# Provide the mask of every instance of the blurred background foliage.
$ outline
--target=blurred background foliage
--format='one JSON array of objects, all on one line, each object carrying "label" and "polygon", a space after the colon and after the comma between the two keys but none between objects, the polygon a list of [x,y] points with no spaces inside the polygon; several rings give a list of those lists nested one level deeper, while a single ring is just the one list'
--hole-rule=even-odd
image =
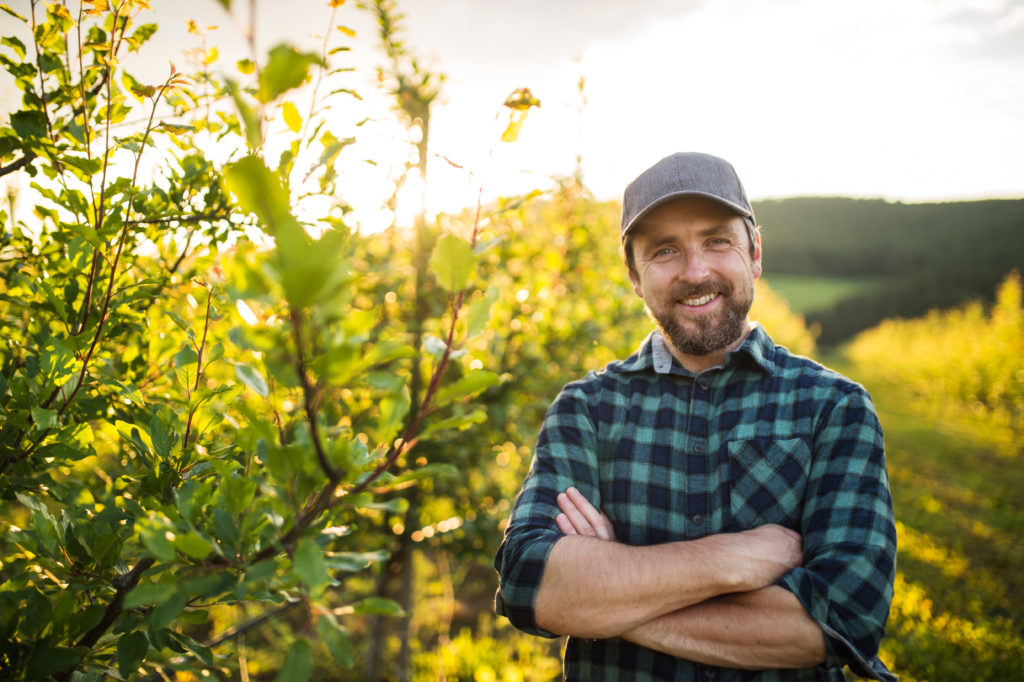
[{"label": "blurred background foliage", "polygon": [[[618,203],[595,200],[579,171],[557,179],[549,189],[370,233],[351,223],[337,168],[366,128],[333,129],[330,113],[362,95],[328,85],[345,67],[344,29],[316,55],[282,46],[234,65],[221,65],[211,47],[160,86],[140,84],[119,67],[118,50],[143,50],[160,17],[138,2],[31,5],[31,16],[8,12],[27,30],[4,38],[0,61],[19,83],[24,100],[0,130],[0,170],[33,178],[24,197],[9,190],[2,211],[0,330],[4,338],[0,392],[0,677],[12,679],[172,679],[531,680],[559,678],[559,642],[521,635],[491,613],[496,579],[491,563],[545,410],[564,383],[632,352],[651,329],[618,255]],[[765,269],[752,315],[780,344],[834,366],[869,387],[882,417],[900,537],[898,586],[882,657],[905,680],[1006,680],[1024,677],[1023,560],[1024,309],[1018,270],[1024,263],[1024,200],[915,205],[838,198],[759,201],[754,208],[764,228]],[[401,39],[401,15],[392,1],[364,3],[377,19],[383,51],[378,80],[409,143],[406,156],[371,161],[393,168],[395,195],[410,177],[429,180],[431,104],[443,89],[443,75],[424,69]],[[501,140],[513,142],[535,100],[521,89],[495,107],[508,122]],[[83,60],[71,59],[66,38],[81,31]],[[338,27],[339,1],[325,11]]]}]

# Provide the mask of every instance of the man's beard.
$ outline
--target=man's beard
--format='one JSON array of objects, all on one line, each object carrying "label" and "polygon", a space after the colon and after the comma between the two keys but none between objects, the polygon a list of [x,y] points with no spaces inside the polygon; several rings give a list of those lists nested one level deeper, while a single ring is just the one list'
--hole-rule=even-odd
[{"label": "man's beard", "polygon": [[[747,317],[753,301],[753,288],[744,285],[741,298],[735,297],[733,288],[721,282],[694,288],[671,297],[669,313],[657,313],[647,304],[647,312],[663,334],[678,351],[687,355],[702,356],[728,347],[743,336],[748,328]],[[697,298],[703,295],[716,292],[724,299],[722,309],[713,313],[689,318],[696,326],[695,330],[680,323],[672,310],[674,301]]]}]

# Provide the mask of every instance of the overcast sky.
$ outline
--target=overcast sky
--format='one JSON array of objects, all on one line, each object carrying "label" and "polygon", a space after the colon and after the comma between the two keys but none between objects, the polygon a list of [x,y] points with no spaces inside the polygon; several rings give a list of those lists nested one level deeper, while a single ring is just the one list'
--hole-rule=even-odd
[{"label": "overcast sky", "polygon": [[[752,198],[804,195],[850,195],[912,201],[1024,196],[1024,0],[628,0],[399,0],[407,46],[448,78],[432,119],[432,151],[486,176],[489,193],[511,193],[543,184],[551,174],[570,174],[580,153],[586,183],[599,198],[615,198],[633,176],[664,155],[679,150],[707,151],[726,157],[738,168]],[[150,0],[154,11],[138,19],[160,23],[155,52],[159,70],[196,41],[184,31],[186,18],[220,27],[209,35],[228,66],[245,52],[238,28],[215,0]],[[263,49],[283,40],[313,48],[329,17],[326,0],[261,1],[256,33]],[[494,116],[504,98],[516,87],[529,87],[543,106],[531,114],[519,143],[494,147]],[[361,68],[359,88],[372,91],[373,66],[382,62],[372,18],[351,0],[341,10],[340,19],[358,32],[350,61]],[[440,208],[473,201],[468,179],[461,190],[454,171],[434,163]],[[577,83],[584,77],[586,105],[581,111]],[[29,0],[7,0],[17,10],[27,14]],[[246,3],[235,0],[236,20],[243,22]]]}]

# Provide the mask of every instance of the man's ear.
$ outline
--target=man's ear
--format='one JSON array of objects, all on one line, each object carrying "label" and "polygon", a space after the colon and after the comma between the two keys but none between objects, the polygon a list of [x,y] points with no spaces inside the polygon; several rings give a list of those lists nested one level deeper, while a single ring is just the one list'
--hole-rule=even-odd
[{"label": "man's ear", "polygon": [[762,250],[761,233],[759,231],[755,233],[754,254],[752,261],[752,270],[754,278],[759,278],[762,274]]},{"label": "man's ear", "polygon": [[630,269],[628,271],[630,281],[633,285],[634,290],[637,296],[641,298],[644,297],[639,279],[635,273]]}]

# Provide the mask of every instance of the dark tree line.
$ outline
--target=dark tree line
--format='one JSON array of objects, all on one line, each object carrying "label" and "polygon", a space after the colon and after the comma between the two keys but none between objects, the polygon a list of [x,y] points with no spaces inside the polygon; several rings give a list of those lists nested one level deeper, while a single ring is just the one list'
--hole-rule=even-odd
[{"label": "dark tree line", "polygon": [[971,299],[990,299],[999,282],[1011,271],[1024,268],[1024,199],[914,204],[827,197],[759,201],[754,208],[763,227],[773,274],[880,278],[882,285],[837,303],[830,309],[807,315],[809,322],[821,325],[820,344],[835,345],[888,317],[917,317],[931,309],[952,307]]}]

